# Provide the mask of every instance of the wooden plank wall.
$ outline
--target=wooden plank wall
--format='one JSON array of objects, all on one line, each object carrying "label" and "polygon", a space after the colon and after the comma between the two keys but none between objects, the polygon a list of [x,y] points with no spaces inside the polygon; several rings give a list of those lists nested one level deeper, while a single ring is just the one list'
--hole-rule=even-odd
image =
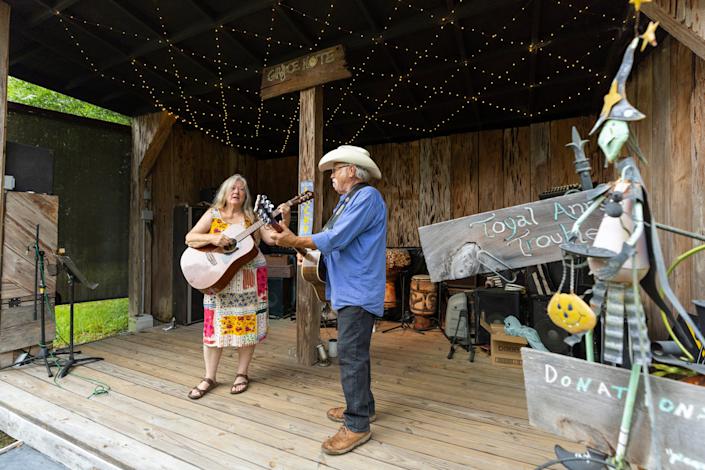
[{"label": "wooden plank wall", "polygon": [[[571,141],[571,127],[575,125],[584,137],[596,120],[591,116],[541,123],[525,127],[467,133],[401,143],[375,145],[367,147],[385,178],[374,183],[383,195],[388,207],[389,220],[387,246],[411,247],[419,246],[417,227],[424,225],[536,200],[539,193],[551,187],[578,182],[573,163],[573,153],[564,146]],[[295,176],[297,156],[272,159],[257,162],[258,189],[268,194],[273,202],[285,201],[298,190]],[[593,180],[608,181],[612,170],[603,168],[603,160],[596,143],[588,143],[585,148],[593,169]],[[327,174],[324,183],[324,221],[330,216],[339,196],[333,191]]]},{"label": "wooden plank wall", "polygon": [[655,0],[654,2],[644,3],[642,10],[651,20],[660,22],[660,27],[691,50],[701,58],[705,59],[705,17],[703,13],[705,6],[705,0]]},{"label": "wooden plank wall", "polygon": [[[4,2],[0,0],[0,175],[5,175],[5,155],[7,120],[7,95],[9,52],[10,14],[10,7]],[[3,213],[4,209],[4,176],[0,182],[0,244],[3,230],[2,227],[4,217]],[[0,367],[7,365],[13,361],[12,353],[0,354]],[[0,268],[2,265],[2,254],[0,254]]]},{"label": "wooden plank wall", "polygon": [[[649,193],[652,212],[658,222],[705,234],[705,209],[704,205],[705,182],[705,61],[673,38],[668,38],[640,63],[632,75],[628,90],[629,100],[648,117],[631,126],[648,161],[647,165],[639,165]],[[703,276],[705,272],[705,254],[700,253],[682,263],[671,276],[671,285],[686,309],[693,310],[691,299],[703,298]],[[678,255],[702,243],[661,231],[659,233],[666,263],[670,264]]]},{"label": "wooden plank wall", "polygon": [[[50,302],[53,307],[56,291],[56,276],[49,273],[49,265],[56,265],[55,253],[58,245],[58,225],[59,203],[58,197],[50,195],[11,191],[6,194],[5,200],[6,208],[3,227],[2,265],[0,323],[0,353],[28,347],[37,344],[41,338],[40,319],[34,318],[35,274],[35,254],[34,249],[36,226],[40,226],[39,248],[45,253],[44,277]],[[45,313],[46,323],[46,340],[53,340],[55,333],[55,325],[53,309],[47,309]],[[17,304],[11,306],[11,299]]]},{"label": "wooden plank wall", "polygon": [[656,0],[655,3],[668,13],[679,23],[691,30],[701,38],[705,39],[705,16],[702,15],[703,8],[705,8],[705,2],[702,0],[691,0],[687,1],[679,0]]},{"label": "wooden plank wall", "polygon": [[[374,145],[367,147],[385,177],[377,184],[389,208],[388,246],[418,246],[418,226],[536,200],[539,193],[554,186],[577,182],[573,164],[573,153],[564,146],[571,140],[571,127],[576,126],[584,139],[595,120],[594,115],[535,124],[524,127],[466,133],[402,143]],[[645,120],[631,125],[650,164],[641,166],[654,215],[658,221],[705,234],[705,207],[703,193],[705,186],[704,136],[705,112],[705,62],[675,40],[667,39],[638,65],[632,74],[628,93],[630,101],[648,116]],[[171,217],[174,204],[197,202],[198,188],[219,184],[227,175],[237,170],[249,178],[253,192],[264,192],[276,203],[287,200],[297,191],[297,156],[255,161],[200,135],[176,127],[154,169],[153,190],[155,197],[155,260],[171,260]],[[697,255],[679,267],[673,278],[676,292],[688,309],[694,294],[702,291],[702,279],[705,272],[705,255]],[[171,270],[160,264],[153,276],[153,313],[160,319],[170,319]],[[604,160],[593,136],[585,148],[593,169],[593,180],[603,182],[613,179],[611,168],[603,168]],[[696,244],[682,237],[660,232],[666,263]],[[338,198],[326,177],[324,184],[324,221],[329,216]]]},{"label": "wooden plank wall", "polygon": [[242,154],[197,131],[189,130],[177,124],[173,128],[151,173],[152,203],[154,214],[151,265],[151,281],[152,285],[151,314],[160,321],[169,321],[172,316],[172,301],[173,217],[174,207],[185,204],[194,205],[199,202],[199,193],[201,189],[219,186],[230,175],[240,173],[247,179],[254,194],[257,190],[253,183],[257,181],[257,162],[253,157]]},{"label": "wooden plank wall", "polygon": [[[129,274],[128,281],[129,315],[133,317],[145,313],[146,307],[149,303],[147,292],[149,292],[149,283],[145,281],[144,295],[142,287],[143,280],[151,278],[147,273],[149,265],[145,267],[145,272],[143,276],[142,259],[150,259],[150,255],[144,255],[150,246],[149,235],[144,233],[141,212],[144,207],[144,198],[145,182],[141,180],[139,170],[146,151],[159,128],[161,113],[153,113],[133,118],[131,127],[132,137],[132,149],[130,179],[130,208],[129,219],[130,223],[129,242]],[[143,305],[142,300],[143,294],[145,300]]]},{"label": "wooden plank wall", "polygon": [[[397,144],[372,145],[368,149],[383,173],[384,179],[376,184],[384,197],[389,210],[388,246],[419,246],[417,227],[495,209],[525,203],[537,199],[540,192],[555,186],[578,182],[573,163],[573,153],[564,146],[570,141],[571,126],[575,126],[585,136],[594,122],[593,117],[580,117],[515,128],[467,133]],[[594,181],[607,181],[610,173],[603,168],[596,144],[589,143],[585,149],[592,162]]]}]

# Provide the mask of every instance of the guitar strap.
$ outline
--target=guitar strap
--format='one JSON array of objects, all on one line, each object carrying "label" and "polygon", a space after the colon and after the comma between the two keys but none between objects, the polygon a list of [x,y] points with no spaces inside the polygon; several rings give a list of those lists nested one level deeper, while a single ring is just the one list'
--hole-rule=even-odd
[{"label": "guitar strap", "polygon": [[367,183],[358,183],[348,192],[343,200],[336,208],[332,217],[328,221],[323,228],[322,232],[332,229],[336,221],[340,216],[351,199],[354,194],[361,189],[370,185]]}]

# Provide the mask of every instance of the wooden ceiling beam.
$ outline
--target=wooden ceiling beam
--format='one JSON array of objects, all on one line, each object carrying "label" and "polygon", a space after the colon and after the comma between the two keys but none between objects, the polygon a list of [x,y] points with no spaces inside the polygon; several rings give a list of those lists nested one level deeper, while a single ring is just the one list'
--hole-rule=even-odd
[{"label": "wooden ceiling beam", "polygon": [[536,81],[538,56],[539,50],[535,49],[539,43],[539,37],[541,21],[541,16],[542,4],[541,0],[533,0],[534,4],[532,9],[531,30],[531,44],[529,64],[529,80],[528,82],[530,86],[528,94],[528,104],[527,108],[530,115],[532,115],[534,110],[535,100],[536,95],[535,90],[535,85]]},{"label": "wooden ceiling beam", "polygon": [[[651,20],[659,22],[661,27],[702,59],[705,59],[705,15],[702,14],[703,9],[702,2],[694,2],[670,0],[657,0],[652,3],[642,3],[642,10]],[[677,8],[680,14],[679,18],[670,12]]]},{"label": "wooden ceiling beam", "polygon": [[140,162],[138,171],[139,179],[141,182],[150,174],[155,165],[163,147],[171,133],[172,128],[176,120],[173,116],[165,112],[159,112],[154,121],[155,125],[151,139],[147,142],[145,142],[144,153]]},{"label": "wooden ceiling beam", "polygon": [[[163,35],[156,31],[153,26],[149,24],[147,20],[124,6],[119,2],[115,0],[108,0],[110,4],[119,10],[151,35],[156,39],[163,39]],[[216,76],[214,72],[192,56],[176,48],[175,53],[189,62],[193,64],[204,73],[205,73],[209,80],[216,80]],[[71,81],[68,86],[71,88],[72,84]],[[128,57],[126,53],[124,57]]]},{"label": "wooden ceiling beam", "polygon": [[[360,32],[351,38],[347,36],[338,39],[337,42],[343,44],[347,50],[355,50],[373,45],[370,38],[374,37],[386,41],[427,29],[438,24],[429,18],[430,14],[445,16],[448,12],[444,7],[436,10],[418,14],[401,21],[385,31],[382,38],[377,32],[380,26],[373,27],[369,30]],[[454,17],[456,21],[461,19],[490,14],[515,4],[515,0],[497,0],[493,2],[467,2],[456,11]],[[301,50],[294,50],[270,61],[270,63],[283,63],[301,55]],[[313,40],[306,41],[300,36],[301,40],[305,42],[309,47],[313,46]],[[592,33],[581,31],[581,37]],[[248,68],[257,68],[260,66],[248,65]],[[500,56],[504,53],[499,52],[492,57]],[[507,52],[512,52],[513,48],[503,50]],[[525,48],[517,46],[516,50]],[[450,64],[450,66],[458,64]]]},{"label": "wooden ceiling beam", "polygon": [[[441,7],[434,10],[430,10],[413,16],[394,24],[383,33],[379,39],[382,41],[387,41],[395,38],[412,34],[441,25],[433,18],[442,18],[448,15],[448,9]],[[516,6],[516,0],[496,0],[494,1],[480,1],[466,2],[455,11],[453,17],[453,21],[458,21],[464,19],[486,15]],[[357,35],[350,41],[346,42],[346,47],[353,49],[369,45],[369,31],[367,34]]]},{"label": "wooden ceiling beam", "polygon": [[[112,58],[101,65],[100,72],[104,72],[114,67],[125,63],[131,60],[163,49],[167,47],[167,42],[173,44],[177,44],[203,33],[214,28],[219,25],[226,25],[270,6],[279,0],[257,0],[245,2],[236,2],[238,7],[222,15],[211,22],[202,22],[180,31],[169,37],[168,41],[156,42],[150,42],[129,52],[126,57],[122,56]],[[94,74],[76,77],[77,87],[93,78]]]},{"label": "wooden ceiling beam", "polygon": [[[593,74],[586,72],[576,75],[572,75],[545,81],[535,89],[553,87],[577,82],[581,82],[594,78]],[[522,92],[522,87],[508,86],[489,91],[481,95],[481,98],[489,100],[500,98],[507,95]],[[435,100],[427,104],[424,108],[429,110],[445,108],[455,103],[465,101],[465,98],[453,96],[445,100]],[[409,112],[409,109],[397,109],[378,114],[378,117],[388,117]],[[357,122],[364,119],[364,117],[356,117],[352,118],[334,121],[331,125],[345,125],[353,122]],[[527,86],[524,90],[528,90]]]},{"label": "wooden ceiling beam", "polygon": [[[304,31],[302,27],[298,25],[285,9],[283,9],[278,3],[275,7],[275,11],[281,16],[284,21],[300,40],[310,48],[314,47],[314,40]],[[300,50],[296,53],[300,54]]]},{"label": "wooden ceiling beam", "polygon": [[[617,36],[612,43],[612,45],[607,54],[601,76],[607,75],[609,80],[617,70],[617,65],[627,44],[625,40],[632,28],[631,23],[623,27],[618,31]],[[594,106],[602,102],[601,97],[608,92],[608,85],[609,81],[605,84],[598,80],[591,101]],[[623,10],[623,17],[626,19],[631,16],[631,7],[625,3]]]},{"label": "wooden ceiling beam", "polygon": [[[117,55],[127,57],[124,52],[114,46],[106,40],[77,24],[74,24],[75,27],[88,36],[104,44]],[[145,68],[149,74],[157,78],[170,86],[172,90],[179,90],[180,86],[172,81],[168,78],[164,77],[161,73]],[[212,113],[217,114],[221,112],[208,104],[202,104],[202,106]],[[73,80],[64,87],[64,90],[69,91],[77,87]],[[211,79],[216,81],[216,77],[209,71],[205,69],[207,73],[211,74]],[[154,34],[158,34],[145,23],[144,27],[147,27]],[[160,97],[161,102],[165,103],[170,101]],[[34,0],[38,2],[46,7],[42,0]],[[152,100],[151,96],[147,95],[150,101]],[[142,21],[136,18],[135,18],[136,21]],[[153,107],[158,107],[155,103]]]},{"label": "wooden ceiling beam", "polygon": [[[233,35],[231,31],[224,27],[225,38],[233,45],[252,63],[257,64],[261,67],[262,63],[260,59],[255,54]],[[199,3],[192,0],[186,0],[186,2],[199,12],[204,19],[210,23],[217,23],[217,20],[213,12],[207,10]]]},{"label": "wooden ceiling beam", "polygon": [[[67,61],[80,67],[88,69],[87,64],[68,55],[57,44],[53,44],[41,39],[39,35],[32,34],[28,31],[21,31],[20,34],[28,40],[42,45],[43,48],[62,58]],[[121,88],[119,92],[119,96],[127,94],[131,94],[137,97],[142,101],[151,101],[151,97],[148,92],[140,89],[136,89],[128,84],[125,88]],[[148,112],[154,112],[158,108],[154,103],[147,107],[143,107],[139,109],[134,113],[135,115],[144,114]],[[104,103],[109,102],[103,98],[99,102]],[[63,88],[53,91],[64,92]],[[112,95],[118,93],[116,90]]]},{"label": "wooden ceiling beam", "polygon": [[16,64],[23,62],[26,58],[31,56],[36,53],[44,49],[43,47],[36,43],[33,47],[28,47],[18,53],[13,54],[13,55],[10,59],[9,65],[11,67]]},{"label": "wooden ceiling beam", "polygon": [[[127,57],[124,52],[119,49],[107,40],[100,37],[77,23],[73,23],[73,26],[83,34],[102,44],[105,49],[118,56],[123,57]],[[147,71],[156,78],[157,76],[160,80],[174,89],[178,90],[178,86],[160,74],[151,70]],[[69,91],[77,87],[73,85],[74,81],[72,80],[63,87],[63,90]],[[46,8],[51,8],[42,0],[33,0],[37,3]],[[26,32],[21,29],[21,32],[27,37],[31,39],[36,35]],[[91,74],[90,77],[95,78],[97,74]],[[82,64],[87,68],[88,68],[88,64]],[[44,42],[45,47],[49,46]],[[62,56],[66,56],[63,52]]]},{"label": "wooden ceiling beam", "polygon": [[[352,100],[363,112],[367,116],[371,116],[371,114],[364,104],[360,101],[354,93],[348,95]],[[369,120],[372,124],[380,133],[385,139],[388,139],[387,133],[385,129],[378,123],[373,115]]]},{"label": "wooden ceiling beam", "polygon": [[[379,24],[373,16],[364,0],[356,0],[356,4],[374,33],[379,34],[381,30]],[[399,76],[404,75],[398,63],[398,61],[388,47],[384,47],[383,50],[396,74]],[[415,91],[409,87],[404,87],[403,89],[408,95],[412,103],[415,107],[419,107],[420,100]],[[426,113],[422,111],[422,116],[428,127],[430,124],[430,120]],[[356,101],[362,105],[362,104],[356,97]]]},{"label": "wooden ceiling beam", "polygon": [[62,0],[52,7],[48,7],[46,4],[40,3],[43,7],[48,8],[30,17],[26,24],[27,29],[32,29],[38,26],[48,19],[57,14],[57,12],[61,12],[70,7],[80,0]]},{"label": "wooden ceiling beam", "polygon": [[[473,96],[475,95],[472,77],[468,69],[468,56],[464,37],[461,31],[458,27],[453,27],[453,37],[459,54],[465,65],[462,68],[462,73],[465,80],[465,91],[468,96]],[[476,102],[474,100],[470,105],[475,120],[479,122],[480,118],[479,109]],[[447,0],[448,11],[452,11],[455,7],[455,0]],[[460,25],[459,20],[457,25]]]}]

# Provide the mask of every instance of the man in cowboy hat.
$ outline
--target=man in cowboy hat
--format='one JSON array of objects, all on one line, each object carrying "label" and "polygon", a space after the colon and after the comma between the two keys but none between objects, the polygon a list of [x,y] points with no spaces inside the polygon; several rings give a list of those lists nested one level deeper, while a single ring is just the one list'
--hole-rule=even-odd
[{"label": "man in cowboy hat", "polygon": [[341,380],[347,406],[329,409],[326,416],[333,421],[344,423],[337,434],[322,443],[323,452],[334,455],[346,453],[371,439],[370,422],[375,420],[375,403],[370,387],[370,342],[375,319],[383,315],[385,275],[386,225],[386,206],[379,191],[366,183],[371,178],[381,179],[381,172],[364,148],[343,145],[325,155],[320,161],[318,167],[320,171],[331,171],[332,186],[341,196],[331,218],[321,232],[308,237],[298,237],[288,230],[272,236],[277,244],[282,246],[320,250],[327,269],[326,294],[333,309],[338,312],[338,346]]}]

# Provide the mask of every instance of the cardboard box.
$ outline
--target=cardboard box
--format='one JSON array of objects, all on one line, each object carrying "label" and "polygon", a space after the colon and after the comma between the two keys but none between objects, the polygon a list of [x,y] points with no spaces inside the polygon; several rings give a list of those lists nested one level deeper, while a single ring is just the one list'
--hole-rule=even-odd
[{"label": "cardboard box", "polygon": [[521,337],[506,335],[504,331],[504,326],[500,324],[487,324],[483,317],[480,322],[482,327],[490,333],[491,343],[490,350],[491,364],[504,367],[522,368],[523,364],[521,354],[521,348],[528,344],[525,338]]}]

